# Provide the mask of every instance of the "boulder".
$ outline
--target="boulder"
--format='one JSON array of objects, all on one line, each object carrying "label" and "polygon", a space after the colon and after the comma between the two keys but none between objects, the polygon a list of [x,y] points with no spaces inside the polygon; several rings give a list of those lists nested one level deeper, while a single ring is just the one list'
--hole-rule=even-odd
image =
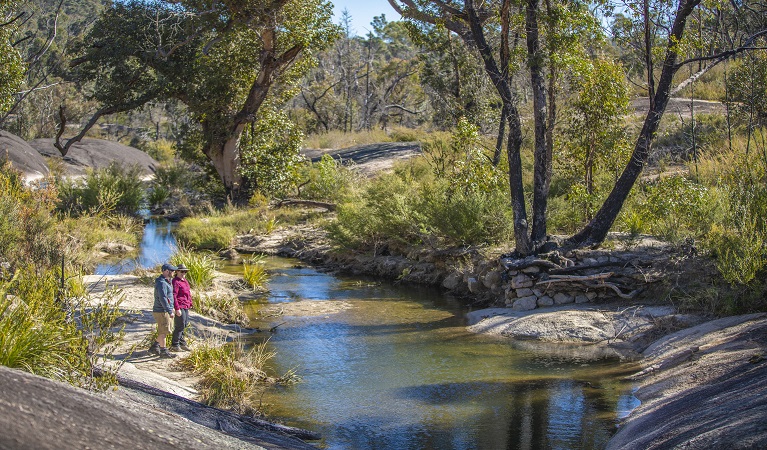
[{"label": "boulder", "polygon": [[138,166],[142,174],[147,176],[153,175],[159,163],[143,151],[116,142],[92,138],[85,138],[71,147],[63,158],[60,153],[54,146],[54,139],[45,138],[32,140],[28,143],[44,157],[62,159],[64,164],[67,175],[76,176],[85,174],[87,168],[102,169],[107,167],[114,162],[123,167]]},{"label": "boulder", "polygon": [[12,166],[23,173],[24,178],[28,182],[43,178],[49,175],[49,170],[46,164],[46,160],[40,153],[21,138],[8,132],[0,130],[0,162],[7,160],[11,162]]},{"label": "boulder", "polygon": [[258,427],[247,418],[145,387],[143,391],[151,395],[131,390],[131,394],[125,396],[126,388],[122,386],[108,395],[92,393],[69,385],[24,372],[0,366],[0,426],[3,431],[0,435],[0,448],[29,449],[129,448],[156,449],[178,448],[215,449],[310,449],[317,448],[291,436]]}]

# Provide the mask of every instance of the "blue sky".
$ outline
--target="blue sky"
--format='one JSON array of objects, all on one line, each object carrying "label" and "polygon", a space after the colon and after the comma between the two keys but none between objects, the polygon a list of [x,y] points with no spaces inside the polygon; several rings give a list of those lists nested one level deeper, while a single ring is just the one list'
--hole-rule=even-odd
[{"label": "blue sky", "polygon": [[368,31],[372,30],[370,24],[375,16],[385,14],[387,21],[395,21],[401,19],[400,15],[396,13],[387,0],[330,0],[334,5],[334,22],[338,23],[343,10],[346,9],[352,17],[352,32],[362,36],[366,35]]}]

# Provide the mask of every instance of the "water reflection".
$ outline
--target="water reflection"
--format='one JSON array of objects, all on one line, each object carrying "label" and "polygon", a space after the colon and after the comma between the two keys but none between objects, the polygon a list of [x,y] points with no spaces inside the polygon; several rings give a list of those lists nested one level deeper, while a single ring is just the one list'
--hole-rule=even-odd
[{"label": "water reflection", "polygon": [[145,224],[144,231],[137,256],[128,258],[116,259],[99,264],[94,271],[96,275],[129,273],[138,268],[150,268],[155,267],[167,261],[177,249],[177,243],[172,231],[174,227],[173,223],[163,219],[149,219]]},{"label": "water reflection", "polygon": [[260,310],[270,305],[250,304],[249,315],[262,330],[281,324],[269,341],[279,354],[274,366],[279,373],[295,368],[305,382],[268,393],[264,399],[270,415],[289,424],[315,430],[324,435],[320,447],[330,449],[602,449],[614,431],[617,420],[634,402],[630,386],[620,379],[636,368],[615,359],[573,360],[558,354],[554,358],[510,345],[507,341],[467,333],[463,318],[467,311],[457,302],[438,295],[435,291],[383,284],[373,285],[351,279],[341,279],[306,268],[284,267],[271,281],[269,302],[282,304],[296,301],[343,302],[350,306],[336,313],[313,316],[288,314],[271,318],[258,316]]}]

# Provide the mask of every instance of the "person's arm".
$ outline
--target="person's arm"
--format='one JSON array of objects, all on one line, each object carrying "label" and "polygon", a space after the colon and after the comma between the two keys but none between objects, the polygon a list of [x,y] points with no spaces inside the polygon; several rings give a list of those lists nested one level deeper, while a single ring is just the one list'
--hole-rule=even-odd
[{"label": "person's arm", "polygon": [[178,299],[183,294],[182,283],[176,278],[172,279],[173,291],[173,306],[175,311],[177,315],[180,315],[180,309]]},{"label": "person's arm", "polygon": [[173,297],[173,288],[171,283],[167,283],[164,290],[165,300],[164,298],[165,309],[168,314],[172,315],[174,314],[173,307],[174,300]]}]

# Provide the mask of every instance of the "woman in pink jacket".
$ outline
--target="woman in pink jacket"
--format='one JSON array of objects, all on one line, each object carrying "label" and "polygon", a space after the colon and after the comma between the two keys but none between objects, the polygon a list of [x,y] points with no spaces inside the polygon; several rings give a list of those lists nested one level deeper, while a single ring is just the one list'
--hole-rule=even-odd
[{"label": "woman in pink jacket", "polygon": [[170,350],[175,352],[182,351],[189,351],[184,334],[185,329],[188,324],[188,313],[192,306],[191,290],[188,280],[186,280],[186,275],[189,269],[184,264],[179,264],[176,271],[175,276],[172,281],[174,302],[174,327]]}]

